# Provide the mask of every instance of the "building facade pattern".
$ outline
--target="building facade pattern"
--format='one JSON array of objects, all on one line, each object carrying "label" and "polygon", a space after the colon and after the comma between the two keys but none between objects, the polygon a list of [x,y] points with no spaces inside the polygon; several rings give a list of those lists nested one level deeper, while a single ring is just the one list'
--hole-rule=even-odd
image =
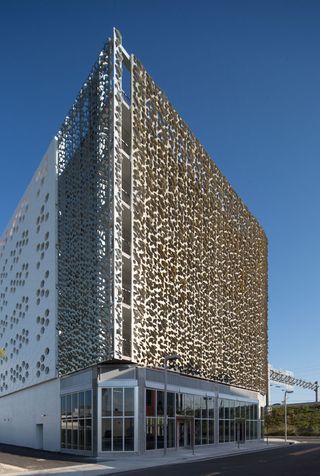
[{"label": "building facade pattern", "polygon": [[113,47],[110,39],[100,55],[61,129],[58,135],[58,290],[59,372],[64,374],[113,357],[113,338],[114,334],[113,315],[113,223],[114,163],[112,159],[113,143],[113,65]]},{"label": "building facade pattern", "polygon": [[266,393],[267,371],[267,244],[264,232],[200,144],[137,59],[133,58],[133,108],[133,191],[134,293],[134,360],[145,366],[162,367],[164,354],[177,353],[182,357],[181,368],[187,373]]},{"label": "building facade pattern", "polygon": [[55,265],[56,261],[56,182],[55,178],[56,156],[56,144],[53,140],[42,160],[0,241],[0,345],[5,351],[5,356],[0,359],[0,396],[25,388],[55,377],[56,373],[56,269]]}]

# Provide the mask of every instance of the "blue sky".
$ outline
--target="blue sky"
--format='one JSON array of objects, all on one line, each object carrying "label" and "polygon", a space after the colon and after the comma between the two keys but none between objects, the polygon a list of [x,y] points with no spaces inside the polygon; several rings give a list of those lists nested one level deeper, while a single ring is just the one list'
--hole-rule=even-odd
[{"label": "blue sky", "polygon": [[[51,139],[57,131],[113,26],[121,30],[127,51],[135,53],[183,117],[233,186],[265,229],[269,242],[269,359],[274,367],[292,370],[297,375],[311,380],[320,379],[320,305],[319,301],[320,237],[319,209],[320,135],[320,63],[319,56],[320,34],[320,3],[316,1],[183,0],[45,0],[1,0],[0,5],[0,48],[1,66],[0,111],[1,174],[0,179],[0,229],[3,230]],[[295,390],[289,401],[313,399],[313,393]],[[276,389],[272,393],[273,402],[280,400],[281,391]]]}]

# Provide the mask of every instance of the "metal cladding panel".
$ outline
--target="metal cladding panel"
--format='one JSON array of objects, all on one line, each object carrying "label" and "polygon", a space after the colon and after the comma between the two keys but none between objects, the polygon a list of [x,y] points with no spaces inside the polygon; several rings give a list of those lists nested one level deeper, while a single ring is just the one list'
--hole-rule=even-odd
[{"label": "metal cladding panel", "polygon": [[113,357],[114,348],[113,337],[114,333],[113,318],[113,277],[114,273],[113,258],[113,222],[114,218],[113,203],[114,186],[113,181],[113,112],[112,108],[113,74],[113,50],[112,41],[108,41],[60,131],[58,137],[58,287],[59,373],[64,374]]},{"label": "metal cladding panel", "polygon": [[267,241],[262,229],[172,106],[135,57],[133,71],[133,191],[134,293],[134,358],[139,364],[153,367],[162,366],[164,354],[178,353],[182,358],[181,367],[187,373],[265,393],[267,386]]},{"label": "metal cladding panel", "polygon": [[56,376],[56,207],[56,144],[55,139],[50,146],[18,206],[12,219],[0,240],[0,346],[5,349],[5,357],[0,360],[0,396],[47,380]]},{"label": "metal cladding panel", "polygon": [[113,212],[114,218],[113,227],[114,239],[113,243],[114,255],[113,261],[114,279],[114,339],[114,357],[121,359],[123,347],[122,344],[122,253],[122,154],[121,150],[122,136],[122,56],[121,45],[122,41],[121,34],[114,28],[113,41],[113,135],[113,153],[112,157],[113,163],[113,188],[114,192],[113,199]]}]

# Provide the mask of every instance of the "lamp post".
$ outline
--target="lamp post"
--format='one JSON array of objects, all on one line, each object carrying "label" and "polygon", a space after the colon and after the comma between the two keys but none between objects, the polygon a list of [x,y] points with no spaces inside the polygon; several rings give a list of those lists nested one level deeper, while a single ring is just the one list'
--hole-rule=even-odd
[{"label": "lamp post", "polygon": [[176,354],[172,354],[170,355],[166,355],[164,358],[164,455],[166,455],[167,451],[167,425],[168,421],[167,412],[167,365],[168,361],[173,360],[181,360],[180,356]]},{"label": "lamp post", "polygon": [[293,390],[285,390],[284,395],[284,404],[285,422],[285,442],[287,442],[287,394],[292,393],[293,393]]}]

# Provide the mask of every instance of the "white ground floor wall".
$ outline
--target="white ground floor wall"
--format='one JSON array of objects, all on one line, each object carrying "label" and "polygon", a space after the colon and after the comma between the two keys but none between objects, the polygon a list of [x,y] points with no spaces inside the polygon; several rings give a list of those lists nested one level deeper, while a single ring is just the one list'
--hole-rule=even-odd
[{"label": "white ground floor wall", "polygon": [[15,445],[43,449],[57,452],[60,448],[60,421],[58,417],[60,413],[60,382],[58,378],[50,381],[22,390],[0,398],[0,442]]}]

